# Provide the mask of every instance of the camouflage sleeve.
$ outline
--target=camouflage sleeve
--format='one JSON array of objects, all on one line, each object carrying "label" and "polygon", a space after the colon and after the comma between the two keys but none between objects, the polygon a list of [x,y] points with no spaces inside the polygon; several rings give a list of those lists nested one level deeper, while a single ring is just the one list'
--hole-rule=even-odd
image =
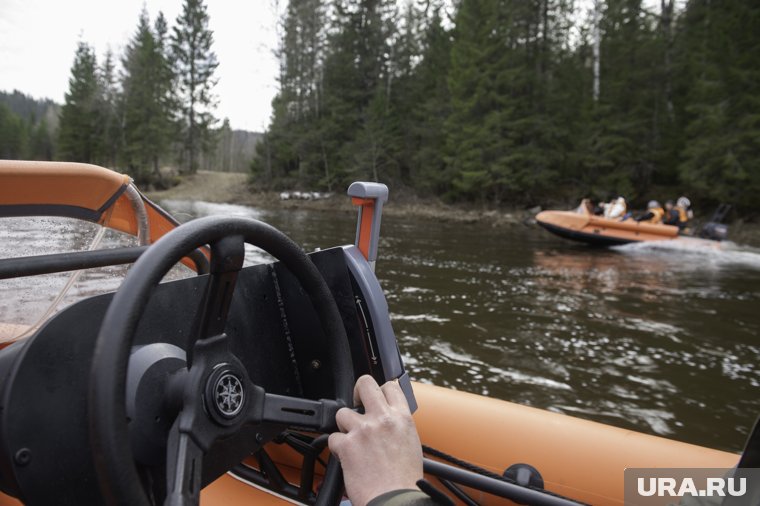
[{"label": "camouflage sleeve", "polygon": [[439,504],[428,495],[419,490],[413,489],[402,489],[384,493],[368,502],[367,506],[436,506]]}]

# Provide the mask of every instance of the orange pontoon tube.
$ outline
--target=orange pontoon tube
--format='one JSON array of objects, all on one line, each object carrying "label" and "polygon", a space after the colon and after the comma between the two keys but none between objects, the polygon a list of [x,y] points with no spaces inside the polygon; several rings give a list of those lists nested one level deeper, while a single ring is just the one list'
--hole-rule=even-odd
[{"label": "orange pontoon tube", "polygon": [[574,211],[561,211],[547,210],[539,213],[536,217],[538,224],[554,234],[569,239],[599,245],[614,245],[625,244],[633,242],[670,240],[678,238],[679,230],[677,226],[637,222],[631,219],[623,221],[616,220]]},{"label": "orange pontoon tube", "polygon": [[[414,418],[423,444],[437,449],[500,475],[507,466],[516,463],[527,463],[539,469],[544,479],[546,489],[586,504],[623,506],[623,478],[625,468],[666,467],[680,467],[731,468],[740,460],[738,455],[648,435],[525,406],[426,384],[413,383],[419,409]],[[202,491],[200,505],[249,506],[276,506],[291,502],[228,474],[223,476]],[[288,447],[270,444],[268,451],[290,483],[298,483],[302,457]],[[481,505],[515,504],[504,499],[466,488],[467,492]],[[0,494],[0,506],[22,504],[13,498]],[[257,467],[256,461],[249,461],[252,466]],[[437,480],[429,475],[432,484]]]}]

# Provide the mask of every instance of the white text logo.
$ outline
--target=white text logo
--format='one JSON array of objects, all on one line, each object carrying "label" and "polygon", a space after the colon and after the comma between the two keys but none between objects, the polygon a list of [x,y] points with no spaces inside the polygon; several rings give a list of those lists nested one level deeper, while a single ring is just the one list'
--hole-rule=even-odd
[{"label": "white text logo", "polygon": [[684,478],[680,482],[674,478],[665,477],[651,478],[638,477],[637,482],[638,494],[645,497],[656,496],[660,497],[669,496],[673,497],[694,496],[706,497],[717,496],[724,497],[728,495],[736,497],[743,496],[746,492],[746,478],[707,478],[705,489],[699,489],[692,478]]}]

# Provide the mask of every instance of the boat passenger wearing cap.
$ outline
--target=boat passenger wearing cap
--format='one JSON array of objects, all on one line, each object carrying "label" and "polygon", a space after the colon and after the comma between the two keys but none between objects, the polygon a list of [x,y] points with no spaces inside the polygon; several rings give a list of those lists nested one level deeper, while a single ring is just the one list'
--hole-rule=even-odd
[{"label": "boat passenger wearing cap", "polygon": [[364,407],[363,415],[344,407],[337,412],[336,421],[340,431],[329,435],[328,443],[331,453],[339,459],[343,470],[346,492],[353,506],[431,506],[437,504],[453,504],[442,492],[438,491],[423,479],[423,460],[420,440],[405,397],[397,382],[391,381],[379,386],[371,376],[365,375],[357,380],[354,390],[354,403]]},{"label": "boat passenger wearing cap", "polygon": [[646,213],[636,218],[636,222],[645,222],[655,224],[661,223],[665,212],[659,203],[659,202],[655,200],[651,200],[648,204]]}]

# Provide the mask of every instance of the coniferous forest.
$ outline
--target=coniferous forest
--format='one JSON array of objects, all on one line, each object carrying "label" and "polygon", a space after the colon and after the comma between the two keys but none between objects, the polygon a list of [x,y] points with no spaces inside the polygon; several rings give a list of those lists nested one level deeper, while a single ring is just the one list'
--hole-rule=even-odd
[{"label": "coniferous forest", "polygon": [[756,215],[760,189],[760,4],[754,0],[688,1],[597,0],[582,8],[571,0],[459,0],[452,4],[430,0],[402,4],[392,0],[291,0],[283,20],[280,49],[280,91],[273,103],[273,117],[251,168],[256,181],[265,186],[340,189],[354,179],[377,180],[457,201],[520,205],[622,195],[638,203],[647,198],[673,198],[683,192],[702,204],[730,202],[744,215]]},{"label": "coniferous forest", "polygon": [[217,60],[203,0],[184,0],[183,9],[171,28],[161,13],[152,21],[144,10],[123,55],[106,54],[99,62],[92,48],[82,40],[76,52],[64,105],[31,101],[19,93],[0,95],[0,157],[65,160],[97,163],[130,173],[140,184],[165,185],[160,168],[167,165],[189,174],[200,168],[228,170],[250,165],[255,186],[271,189],[341,190],[354,179],[377,180],[418,195],[442,197],[450,201],[513,206],[573,202],[585,196],[600,200],[622,194],[635,204],[686,194],[703,209],[720,202],[731,203],[742,217],[757,216],[760,190],[760,4],[753,0],[658,0],[457,0],[452,3],[441,0],[290,0],[281,22],[279,92],[273,102],[272,121],[257,146],[255,159],[240,147],[252,141],[214,117]]}]

